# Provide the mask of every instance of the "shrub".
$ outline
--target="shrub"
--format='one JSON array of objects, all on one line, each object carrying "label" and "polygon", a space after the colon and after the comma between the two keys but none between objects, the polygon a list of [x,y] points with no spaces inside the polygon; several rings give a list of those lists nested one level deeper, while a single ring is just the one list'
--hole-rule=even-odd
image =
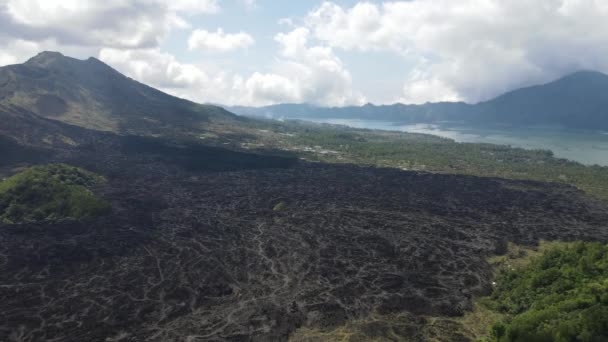
[{"label": "shrub", "polygon": [[577,242],[568,246],[547,251],[524,268],[518,269],[505,269],[500,272],[496,281],[498,285],[492,295],[493,306],[510,317],[507,323],[498,323],[492,328],[491,336],[496,341],[608,341],[608,246],[600,243]]},{"label": "shrub", "polygon": [[38,166],[27,169],[5,180],[0,183],[0,220],[6,223],[15,223],[49,221],[70,218],[77,219],[99,215],[107,212],[110,208],[108,203],[98,198],[91,192],[90,188],[104,181],[103,177],[79,168],[63,164],[53,164],[42,166]]}]

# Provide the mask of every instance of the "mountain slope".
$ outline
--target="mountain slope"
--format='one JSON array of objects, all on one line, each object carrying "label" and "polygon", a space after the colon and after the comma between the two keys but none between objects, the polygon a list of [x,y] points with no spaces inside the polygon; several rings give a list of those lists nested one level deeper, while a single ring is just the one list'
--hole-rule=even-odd
[{"label": "mountain slope", "polygon": [[236,121],[240,119],[219,107],[198,104],[169,95],[126,77],[102,62],[94,58],[79,60],[64,56],[56,52],[42,52],[25,63],[0,68],[0,105],[23,109],[40,116],[92,129],[125,133],[142,133],[161,134],[159,133],[190,131],[204,128],[210,122]]},{"label": "mountain slope", "polygon": [[608,128],[608,75],[597,72],[587,71],[581,71],[543,85],[528,87],[512,91],[487,102],[480,103],[475,106],[476,117],[484,122],[493,123],[526,124],[534,125],[555,124],[579,128]]},{"label": "mountain slope", "polygon": [[257,108],[243,107],[230,107],[233,112],[244,115],[283,118],[330,118],[382,120],[412,123],[447,121],[458,121],[470,124],[544,125],[561,125],[575,128],[608,129],[608,75],[597,72],[582,71],[567,76],[547,84],[518,89],[488,101],[475,104],[468,104],[460,102],[429,103],[421,105],[408,105],[400,104],[376,106],[370,104],[359,107],[325,108],[301,104],[277,105]]},{"label": "mountain slope", "polygon": [[22,146],[39,147],[53,147],[60,148],[74,146],[85,140],[89,131],[67,124],[39,116],[20,107],[0,105],[0,132],[0,136],[12,141]]}]

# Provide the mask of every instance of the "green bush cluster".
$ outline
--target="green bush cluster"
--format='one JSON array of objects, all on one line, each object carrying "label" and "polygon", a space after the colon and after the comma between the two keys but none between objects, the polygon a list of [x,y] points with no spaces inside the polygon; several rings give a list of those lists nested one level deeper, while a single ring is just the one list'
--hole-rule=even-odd
[{"label": "green bush cluster", "polygon": [[50,164],[52,165],[37,166],[27,169],[5,180],[0,183],[0,220],[5,223],[14,223],[52,221],[68,218],[78,219],[102,214],[107,212],[110,208],[108,203],[96,197],[88,188],[103,182],[103,177],[79,168],[63,164]]},{"label": "green bush cluster", "polygon": [[496,281],[497,285],[491,297],[490,305],[492,309],[505,314],[505,321],[494,324],[491,334],[493,339],[500,342],[513,341],[608,341],[608,244],[578,242],[566,247],[549,250],[533,260],[529,265],[521,269],[504,269],[499,272]]}]

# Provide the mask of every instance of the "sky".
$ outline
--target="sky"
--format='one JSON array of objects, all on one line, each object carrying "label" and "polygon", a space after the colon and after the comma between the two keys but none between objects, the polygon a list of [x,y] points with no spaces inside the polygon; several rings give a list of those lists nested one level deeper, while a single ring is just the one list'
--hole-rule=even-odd
[{"label": "sky", "polygon": [[548,82],[578,70],[594,70],[608,73],[608,0],[429,0],[390,1],[240,0],[0,0],[0,65],[21,63],[43,50],[57,51],[76,58],[97,57],[128,76],[174,95],[202,103],[255,106],[283,103],[307,103],[324,106],[334,106],[451,101],[479,102],[516,88]]}]

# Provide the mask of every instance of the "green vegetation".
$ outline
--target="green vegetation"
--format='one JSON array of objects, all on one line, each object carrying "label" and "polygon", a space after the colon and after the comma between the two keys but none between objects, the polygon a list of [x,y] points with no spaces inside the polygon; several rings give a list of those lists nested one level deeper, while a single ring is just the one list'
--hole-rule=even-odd
[{"label": "green vegetation", "polygon": [[63,164],[53,164],[42,166],[38,166],[27,169],[5,180],[0,183],[0,221],[7,223],[16,223],[29,222],[52,221],[68,218],[78,219],[103,214],[110,209],[108,203],[96,197],[88,188],[105,181],[102,177],[88,171],[75,167]]},{"label": "green vegetation", "polygon": [[215,127],[219,132],[216,138],[206,135],[198,137],[208,143],[275,154],[291,153],[307,160],[332,163],[345,163],[441,173],[540,181],[572,185],[599,199],[608,200],[608,167],[596,166],[587,166],[576,162],[554,157],[553,152],[546,150],[530,150],[501,145],[474,143],[458,143],[450,139],[423,134],[351,128],[344,126],[312,123],[301,121],[291,121],[283,122],[268,120],[249,121],[242,126],[231,126]]},{"label": "green vegetation", "polygon": [[343,325],[330,329],[301,328],[289,338],[293,342],[310,341],[372,341],[423,340],[432,341],[473,340],[489,342],[568,341],[594,342],[608,341],[608,246],[600,243],[584,242],[567,243],[559,242],[542,242],[537,248],[531,248],[509,244],[507,254],[491,258],[490,263],[496,267],[495,289],[490,296],[479,298],[474,302],[474,310],[461,317],[416,317],[407,313],[392,315],[372,315],[365,319],[349,321]]},{"label": "green vegetation", "polygon": [[275,128],[281,141],[269,141],[266,146],[279,145],[288,150],[296,151],[307,159],[314,161],[349,163],[434,172],[517,179],[523,179],[571,184],[588,193],[604,200],[608,200],[608,167],[586,166],[576,162],[555,158],[551,151],[539,150],[530,150],[490,144],[468,143],[457,143],[452,140],[428,135],[355,129],[344,127],[288,123],[282,128]]},{"label": "green vegetation", "polygon": [[491,330],[492,341],[608,341],[608,244],[578,242],[573,244],[559,245],[548,248],[540,256],[524,258],[530,260],[526,266],[519,268],[507,263],[499,271],[496,280],[497,285],[493,293],[485,303],[491,309],[505,316],[502,320],[494,324]]},{"label": "green vegetation", "polygon": [[283,201],[282,201],[278,203],[273,207],[273,211],[279,212],[277,211],[283,211],[287,209],[287,204]]}]

